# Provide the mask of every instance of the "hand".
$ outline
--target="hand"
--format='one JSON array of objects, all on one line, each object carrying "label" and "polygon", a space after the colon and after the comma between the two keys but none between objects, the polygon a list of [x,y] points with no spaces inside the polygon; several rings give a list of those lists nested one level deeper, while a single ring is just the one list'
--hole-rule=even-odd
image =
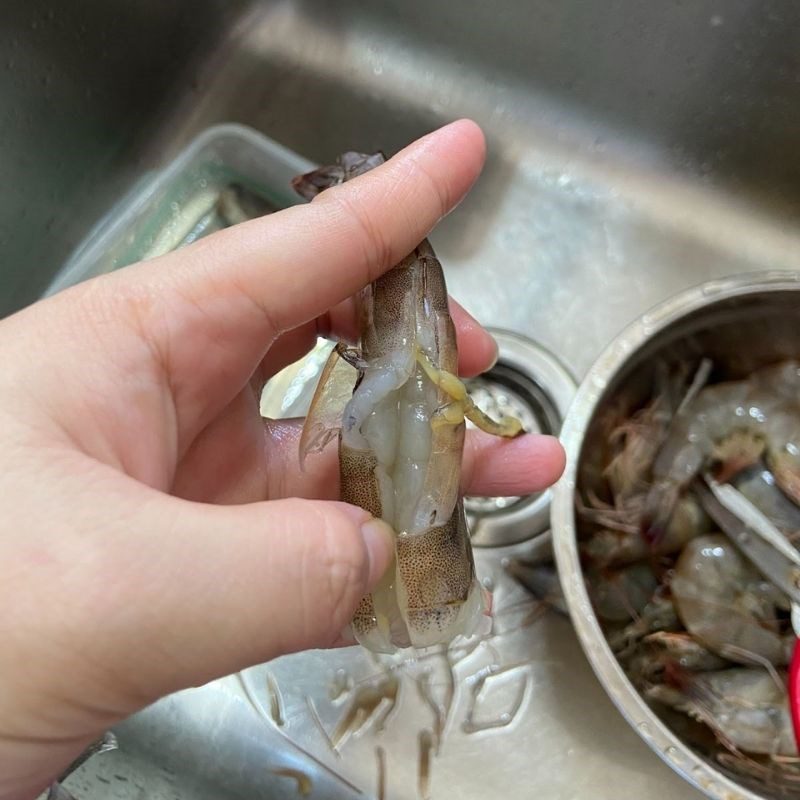
[{"label": "hand", "polygon": [[[464,195],[483,166],[484,140],[476,125],[462,120],[420,140],[370,174],[322,194],[316,201],[227,229],[176,253],[80,284],[0,322],[0,499],[0,799],[28,798],[43,787],[105,728],[163,695],[299,649],[332,645],[360,598],[373,587],[390,560],[390,539],[384,525],[359,509],[335,501],[334,458],[319,458],[306,475],[297,468],[298,422],[261,420],[257,399],[265,378],[308,351],[319,333],[348,338],[354,330],[350,296],[409,252]],[[553,483],[563,467],[563,454],[556,440],[531,435],[507,442],[471,434],[465,451],[464,488],[470,493],[522,494]],[[492,365],[494,341],[454,303],[462,374],[473,375]]]}]

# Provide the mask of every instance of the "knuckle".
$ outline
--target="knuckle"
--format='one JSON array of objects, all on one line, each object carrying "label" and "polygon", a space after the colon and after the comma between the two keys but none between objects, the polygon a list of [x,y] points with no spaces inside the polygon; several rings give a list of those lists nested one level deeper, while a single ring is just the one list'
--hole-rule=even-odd
[{"label": "knuckle", "polygon": [[435,177],[425,165],[416,159],[412,164],[411,168],[412,178],[416,177],[427,185],[427,188],[437,204],[439,218],[443,217],[449,212],[453,205],[453,202],[449,184],[443,182]]},{"label": "knuckle", "polygon": [[344,217],[351,220],[356,228],[356,232],[363,254],[363,259],[369,270],[371,276],[383,271],[393,264],[393,251],[391,245],[374,215],[364,204],[360,202],[358,194],[353,187],[341,187],[340,191],[335,192],[331,200],[337,204]]}]

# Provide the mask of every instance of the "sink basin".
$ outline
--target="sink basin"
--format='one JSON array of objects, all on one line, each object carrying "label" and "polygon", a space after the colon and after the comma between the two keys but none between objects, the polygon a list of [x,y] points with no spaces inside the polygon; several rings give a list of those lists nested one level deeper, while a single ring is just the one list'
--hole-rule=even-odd
[{"label": "sink basin", "polygon": [[[762,0],[590,4],[572,0],[512,0],[503,4],[435,0],[317,1],[194,0],[190,2],[79,0],[66,9],[54,2],[9,0],[0,7],[0,122],[4,192],[0,205],[0,314],[35,300],[103,214],[132,187],[176,156],[202,129],[231,121],[254,127],[308,160],[327,163],[346,148],[393,150],[455,116],[471,116],[483,126],[489,141],[488,167],[471,195],[432,235],[452,293],[482,322],[534,339],[580,378],[613,335],[652,305],[692,284],[736,273],[800,267],[800,164],[795,147],[800,115],[800,56],[795,44],[800,8]],[[538,608],[503,568],[508,559],[531,553],[532,542],[479,550],[477,571],[494,586],[499,608],[509,610],[499,636],[445,671],[445,662],[377,665],[364,654],[299,654],[167,699],[118,727],[120,750],[92,758],[68,783],[78,798],[246,798],[380,795],[380,775],[388,796],[618,797],[621,784],[630,796],[699,797],[631,732],[596,683],[566,619]],[[385,674],[400,676],[396,702],[383,725],[350,736],[334,754],[327,740],[350,702],[330,699],[336,680],[378,683]],[[428,786],[420,782],[427,741],[418,734],[436,722],[423,683],[445,691],[454,674],[455,697],[439,754],[429,752]]]}]

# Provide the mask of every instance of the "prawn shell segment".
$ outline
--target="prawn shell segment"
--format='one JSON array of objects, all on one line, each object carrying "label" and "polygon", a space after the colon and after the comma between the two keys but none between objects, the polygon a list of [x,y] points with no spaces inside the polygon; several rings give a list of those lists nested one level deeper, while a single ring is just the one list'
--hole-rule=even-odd
[{"label": "prawn shell segment", "polygon": [[472,635],[479,624],[483,601],[480,585],[476,580],[474,563],[462,504],[459,503],[448,523],[417,534],[400,534],[396,541],[397,563],[397,592],[411,642],[416,647],[422,648],[441,642],[444,637],[451,638],[457,635]]},{"label": "prawn shell segment", "polygon": [[320,376],[301,434],[299,445],[299,458],[302,469],[306,458],[310,454],[322,451],[331,440],[338,437],[340,431],[343,412],[352,394],[358,378],[358,371],[340,356],[335,348],[330,354]]},{"label": "prawn shell segment", "polygon": [[[362,598],[350,624],[358,642],[376,652],[393,653],[398,646],[408,646],[409,640],[396,599],[394,583],[394,570],[390,566],[373,593]],[[377,479],[378,459],[371,451],[352,449],[340,443],[339,461],[340,467],[341,500],[363,508],[375,517],[383,518],[383,506],[380,483]]]}]

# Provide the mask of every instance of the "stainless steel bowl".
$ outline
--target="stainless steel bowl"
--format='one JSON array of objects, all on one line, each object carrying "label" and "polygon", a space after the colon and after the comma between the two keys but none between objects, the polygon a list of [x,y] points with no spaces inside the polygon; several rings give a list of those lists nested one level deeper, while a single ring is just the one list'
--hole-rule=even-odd
[{"label": "stainless steel bowl", "polygon": [[624,402],[633,408],[642,403],[650,389],[656,357],[673,363],[706,355],[733,377],[742,376],[760,365],[800,354],[800,272],[770,272],[715,281],[681,293],[642,316],[612,342],[589,370],[576,396],[562,429],[562,440],[567,452],[567,469],[554,494],[552,512],[554,547],[564,592],[578,636],[596,674],[618,709],[658,756],[707,795],[714,798],[772,798],[766,789],[738,782],[682,742],[647,705],[622,670],[607,643],[589,599],[579,559],[574,499],[576,491],[594,487],[599,481],[601,455],[608,431],[604,429],[603,413],[611,403]]}]

